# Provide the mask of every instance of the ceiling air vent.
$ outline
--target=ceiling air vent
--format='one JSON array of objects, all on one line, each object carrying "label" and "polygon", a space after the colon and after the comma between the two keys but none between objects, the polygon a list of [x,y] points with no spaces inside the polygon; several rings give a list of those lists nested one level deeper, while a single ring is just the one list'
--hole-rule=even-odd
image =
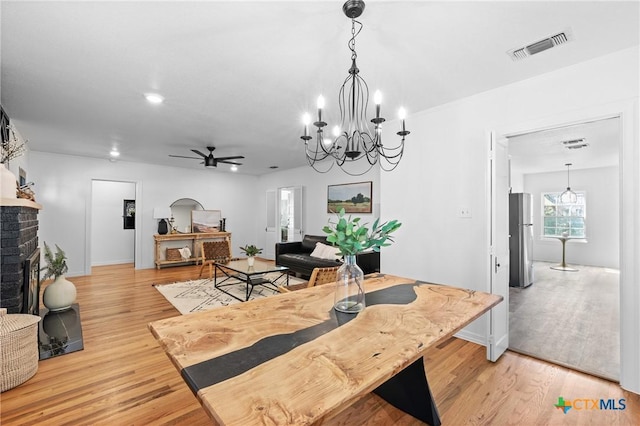
[{"label": "ceiling air vent", "polygon": [[577,149],[581,149],[589,146],[589,144],[585,142],[585,138],[580,138],[578,139],[569,140],[563,141],[561,142],[563,146],[567,149],[573,150]]},{"label": "ceiling air vent", "polygon": [[566,29],[566,30],[530,44],[523,47],[519,47],[506,52],[515,62],[530,56],[544,51],[554,47],[568,42],[573,40],[573,35],[571,29]]},{"label": "ceiling air vent", "polygon": [[578,138],[580,139],[575,139],[563,141],[561,143],[564,145],[573,145],[578,144],[584,142],[585,139],[583,138]]},{"label": "ceiling air vent", "polygon": [[582,144],[570,145],[564,146],[568,149],[573,150],[585,148],[589,146],[589,144],[587,143],[580,143]]}]

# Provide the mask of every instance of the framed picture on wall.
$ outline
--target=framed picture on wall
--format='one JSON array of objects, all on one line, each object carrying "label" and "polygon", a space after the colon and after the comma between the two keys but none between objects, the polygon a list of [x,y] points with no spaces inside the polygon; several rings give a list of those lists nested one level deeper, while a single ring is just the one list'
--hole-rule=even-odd
[{"label": "framed picture on wall", "polygon": [[192,213],[192,233],[203,233],[218,232],[221,218],[222,218],[220,210],[193,210]]},{"label": "framed picture on wall", "polygon": [[346,213],[372,213],[372,181],[367,182],[362,182],[334,185],[329,185],[328,190],[327,213],[336,213],[343,207]]}]

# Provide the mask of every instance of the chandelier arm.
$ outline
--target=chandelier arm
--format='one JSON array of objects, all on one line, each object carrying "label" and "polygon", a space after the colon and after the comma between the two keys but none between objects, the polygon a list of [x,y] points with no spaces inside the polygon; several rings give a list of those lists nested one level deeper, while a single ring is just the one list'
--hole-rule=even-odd
[{"label": "chandelier arm", "polygon": [[402,157],[403,153],[403,148],[398,150],[400,151],[392,154],[388,152],[391,151],[395,151],[393,150],[385,150],[383,149],[378,151],[380,152],[382,157],[388,159],[393,159],[398,157]]},{"label": "chandelier arm", "polygon": [[359,173],[351,172],[347,169],[346,168],[342,168],[343,171],[347,174],[351,176],[359,176],[363,175],[367,173],[372,169],[373,165],[374,164],[369,164],[369,166],[363,171]]},{"label": "chandelier arm", "polygon": [[317,172],[321,173],[325,173],[329,172],[332,168],[334,164],[333,160],[328,162],[329,165],[327,169],[325,170],[321,170],[316,167],[316,163],[315,161],[313,162],[309,161],[309,165]]}]

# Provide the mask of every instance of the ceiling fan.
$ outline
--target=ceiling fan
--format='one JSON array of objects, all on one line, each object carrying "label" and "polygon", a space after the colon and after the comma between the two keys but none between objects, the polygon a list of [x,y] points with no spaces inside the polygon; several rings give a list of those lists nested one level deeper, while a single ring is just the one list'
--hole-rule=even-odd
[{"label": "ceiling fan", "polygon": [[[209,154],[207,155],[199,151],[200,150],[192,149],[191,151],[201,156],[204,160],[204,162],[200,164],[205,164],[205,168],[212,168],[217,167],[217,163],[222,163],[236,165],[241,165],[243,164],[228,160],[241,159],[245,156],[239,156],[219,157],[217,158],[213,156],[213,152],[216,147],[210,146],[205,147],[209,150]],[[168,155],[171,157],[181,158],[198,159],[202,159],[199,157],[191,157],[175,155]]]}]

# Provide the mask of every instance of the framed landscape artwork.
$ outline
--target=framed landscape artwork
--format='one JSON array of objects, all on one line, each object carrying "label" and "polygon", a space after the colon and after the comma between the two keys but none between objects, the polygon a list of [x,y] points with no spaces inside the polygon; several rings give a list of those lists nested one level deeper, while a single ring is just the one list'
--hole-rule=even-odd
[{"label": "framed landscape artwork", "polygon": [[335,185],[328,185],[328,192],[327,213],[336,213],[343,207],[346,213],[372,213],[372,181],[367,182],[363,182]]},{"label": "framed landscape artwork", "polygon": [[219,228],[219,224],[221,219],[221,210],[194,210],[191,212],[192,216],[192,229],[191,227],[193,233],[203,233],[218,232]]}]

